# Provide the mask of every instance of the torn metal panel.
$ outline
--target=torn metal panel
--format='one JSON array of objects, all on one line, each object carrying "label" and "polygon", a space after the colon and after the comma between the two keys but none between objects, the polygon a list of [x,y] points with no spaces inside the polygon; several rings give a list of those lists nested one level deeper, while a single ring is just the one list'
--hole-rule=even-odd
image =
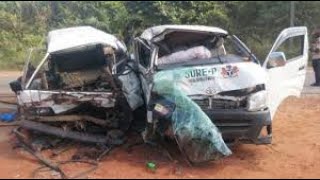
[{"label": "torn metal panel", "polygon": [[17,97],[19,105],[25,107],[51,107],[53,111],[57,114],[67,111],[76,107],[82,103],[88,102],[98,107],[110,108],[115,106],[115,100],[113,94],[110,92],[77,92],[55,91],[49,91],[27,90],[19,92]]},{"label": "torn metal panel", "polygon": [[[86,26],[82,27],[75,27],[56,30],[49,32],[47,47],[47,52],[37,67],[30,63],[32,50],[25,65],[23,77],[19,77],[16,81],[10,83],[11,88],[15,93],[17,97],[20,116],[15,124],[35,136],[30,138],[34,140],[40,137],[46,139],[46,135],[60,139],[69,139],[86,143],[111,147],[108,151],[104,152],[101,156],[105,155],[113,146],[123,144],[126,138],[124,133],[129,129],[133,118],[132,114],[132,110],[143,104],[143,100],[138,96],[139,90],[139,82],[130,74],[124,78],[127,84],[122,89],[126,92],[122,92],[118,77],[125,69],[128,59],[126,46],[114,36],[91,27]],[[130,108],[124,96],[127,96],[130,101],[131,109]],[[51,143],[51,139],[47,139]]]},{"label": "torn metal panel", "polygon": [[118,76],[118,79],[121,81],[122,85],[121,87],[128,102],[132,110],[134,110],[143,105],[144,103],[142,96],[141,85],[138,77],[136,73],[130,69],[127,69],[122,75]]}]

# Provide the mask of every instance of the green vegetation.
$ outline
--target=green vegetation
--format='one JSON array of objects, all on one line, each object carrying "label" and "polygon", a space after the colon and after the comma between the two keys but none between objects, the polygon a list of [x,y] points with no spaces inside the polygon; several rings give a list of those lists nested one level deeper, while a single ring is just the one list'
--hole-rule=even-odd
[{"label": "green vegetation", "polygon": [[[153,25],[168,24],[197,24],[221,27],[238,36],[256,53],[262,61],[279,32],[290,25],[290,2],[282,1],[273,2],[269,1],[261,2],[225,1],[214,2],[200,1],[173,1],[169,2],[157,1],[142,1],[132,2],[128,1],[116,2],[95,2],[55,1],[40,2],[33,1],[25,2],[16,2],[0,2],[0,69],[21,69],[27,55],[27,50],[31,47],[44,47],[46,38],[47,32],[54,29],[82,25],[90,25],[119,37],[130,47],[133,37],[139,34],[144,29]],[[319,13],[320,2],[306,1],[295,2],[295,25],[305,25],[312,29],[320,23],[320,18]]]}]

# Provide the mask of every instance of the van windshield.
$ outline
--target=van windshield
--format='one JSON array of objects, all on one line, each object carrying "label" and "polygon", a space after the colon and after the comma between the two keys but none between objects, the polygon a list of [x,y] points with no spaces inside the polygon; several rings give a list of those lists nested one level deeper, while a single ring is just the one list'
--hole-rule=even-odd
[{"label": "van windshield", "polygon": [[212,35],[210,36],[206,36],[206,38],[199,38],[197,42],[195,39],[190,40],[189,42],[184,40],[184,43],[175,42],[171,42],[175,45],[169,44],[171,45],[166,44],[170,41],[163,41],[158,44],[159,48],[158,59],[156,60],[156,64],[160,69],[165,68],[169,66],[184,66],[202,64],[216,64],[223,63],[242,62],[251,61],[253,60],[249,50],[244,46],[242,44],[238,39],[233,36],[226,36]]}]

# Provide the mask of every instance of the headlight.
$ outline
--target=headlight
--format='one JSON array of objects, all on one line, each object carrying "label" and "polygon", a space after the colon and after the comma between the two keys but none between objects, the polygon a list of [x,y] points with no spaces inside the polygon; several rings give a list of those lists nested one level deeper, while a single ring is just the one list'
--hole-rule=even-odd
[{"label": "headlight", "polygon": [[267,107],[267,91],[263,90],[253,94],[248,97],[247,108],[248,111],[256,111],[264,109]]}]

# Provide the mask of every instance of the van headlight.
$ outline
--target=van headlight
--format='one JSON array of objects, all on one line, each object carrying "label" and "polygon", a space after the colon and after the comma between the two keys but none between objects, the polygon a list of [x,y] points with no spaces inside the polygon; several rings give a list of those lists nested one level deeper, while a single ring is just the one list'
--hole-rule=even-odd
[{"label": "van headlight", "polygon": [[263,90],[264,91],[260,91],[249,96],[247,102],[247,110],[250,111],[258,111],[266,108],[267,106],[267,91]]}]

